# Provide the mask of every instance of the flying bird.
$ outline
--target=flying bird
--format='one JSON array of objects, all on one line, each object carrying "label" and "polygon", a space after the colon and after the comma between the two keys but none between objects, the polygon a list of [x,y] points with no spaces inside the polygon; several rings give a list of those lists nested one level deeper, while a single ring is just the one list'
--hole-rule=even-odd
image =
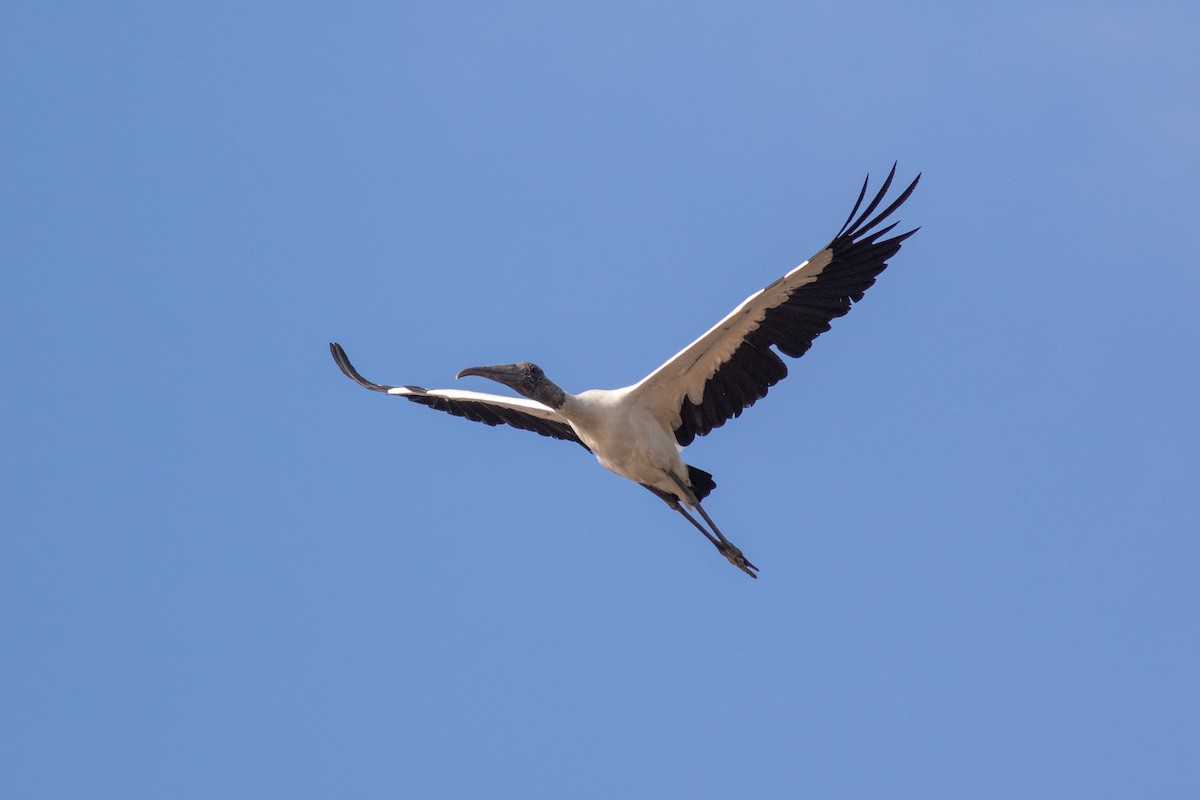
[{"label": "flying bird", "polygon": [[[626,388],[568,393],[552,382],[538,365],[529,362],[465,368],[456,377],[477,376],[507,385],[521,398],[461,390],[379,385],[359,375],[338,343],[330,343],[331,354],[343,373],[361,386],[492,426],[503,424],[581,445],[593,453],[604,468],[644,486],[690,522],[733,565],[755,579],[758,569],[719,529],[701,504],[717,485],[710,473],[685,463],[680,450],[739,415],[788,374],[779,353],[796,359],[808,351],[814,339],[859,301],[914,229],[885,239],[898,223],[883,225],[916,188],[920,175],[879,213],[897,171],[895,165],[865,209],[869,175],[847,220],[829,244],[775,282],[748,298],[717,324],[642,380]],[[703,524],[689,510],[698,512]]]}]

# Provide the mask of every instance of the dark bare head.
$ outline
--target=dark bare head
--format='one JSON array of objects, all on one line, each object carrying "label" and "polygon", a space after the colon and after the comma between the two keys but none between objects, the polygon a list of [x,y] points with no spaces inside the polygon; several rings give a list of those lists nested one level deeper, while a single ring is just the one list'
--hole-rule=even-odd
[{"label": "dark bare head", "polygon": [[514,364],[472,367],[460,371],[456,377],[478,376],[504,384],[526,397],[555,409],[561,408],[565,400],[565,392],[547,378],[541,368],[531,362],[523,361]]}]

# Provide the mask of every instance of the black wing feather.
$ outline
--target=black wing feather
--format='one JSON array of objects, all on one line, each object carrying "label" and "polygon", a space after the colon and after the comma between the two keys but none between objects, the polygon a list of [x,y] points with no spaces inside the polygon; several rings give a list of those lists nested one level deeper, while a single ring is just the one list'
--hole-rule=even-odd
[{"label": "black wing feather", "polygon": [[858,303],[905,241],[916,229],[885,239],[897,223],[875,229],[906,201],[920,180],[920,175],[892,202],[874,217],[870,217],[883,202],[897,170],[895,164],[880,189],[860,214],[869,177],[839,234],[830,242],[831,260],[814,281],[798,288],[782,303],[769,310],[757,328],[749,333],[729,359],[708,379],[699,407],[684,396],[680,415],[681,423],[674,433],[681,447],[723,425],[767,394],[769,388],[787,376],[787,365],[769,348],[774,347],[782,354],[795,358],[805,355],[815,338],[829,329],[832,320],[847,313],[853,303]]},{"label": "black wing feather", "polygon": [[[491,426],[506,425],[552,438],[574,442],[587,449],[568,423],[544,419],[518,410],[490,404],[485,402],[445,397],[418,386],[403,386],[407,394],[395,395],[427,407]],[[360,385],[373,391],[387,393],[396,387],[371,382],[362,377],[352,365],[342,347],[336,343],[330,343],[331,354],[343,373]]]},{"label": "black wing feather", "polygon": [[588,449],[578,437],[569,424],[546,420],[511,409],[492,406],[486,403],[447,398],[436,394],[424,394],[427,390],[417,387],[404,387],[415,393],[400,396],[413,402],[460,417],[492,426],[504,424],[518,429],[530,431],[552,438],[574,442]]}]

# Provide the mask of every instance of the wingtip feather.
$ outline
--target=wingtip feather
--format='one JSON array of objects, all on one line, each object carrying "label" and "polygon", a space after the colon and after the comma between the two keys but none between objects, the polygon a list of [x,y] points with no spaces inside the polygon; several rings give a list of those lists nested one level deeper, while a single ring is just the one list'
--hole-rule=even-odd
[{"label": "wingtip feather", "polygon": [[387,393],[395,387],[374,383],[367,380],[355,369],[341,345],[335,342],[330,342],[330,348],[331,354],[342,373],[361,386],[370,390]]}]

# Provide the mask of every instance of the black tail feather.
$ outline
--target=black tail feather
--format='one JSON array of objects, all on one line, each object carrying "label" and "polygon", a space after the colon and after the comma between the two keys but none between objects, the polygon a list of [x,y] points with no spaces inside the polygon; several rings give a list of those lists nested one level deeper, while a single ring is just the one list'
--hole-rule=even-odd
[{"label": "black tail feather", "polygon": [[711,474],[694,466],[688,465],[690,487],[698,500],[702,500],[710,494],[716,487],[716,482]]}]

